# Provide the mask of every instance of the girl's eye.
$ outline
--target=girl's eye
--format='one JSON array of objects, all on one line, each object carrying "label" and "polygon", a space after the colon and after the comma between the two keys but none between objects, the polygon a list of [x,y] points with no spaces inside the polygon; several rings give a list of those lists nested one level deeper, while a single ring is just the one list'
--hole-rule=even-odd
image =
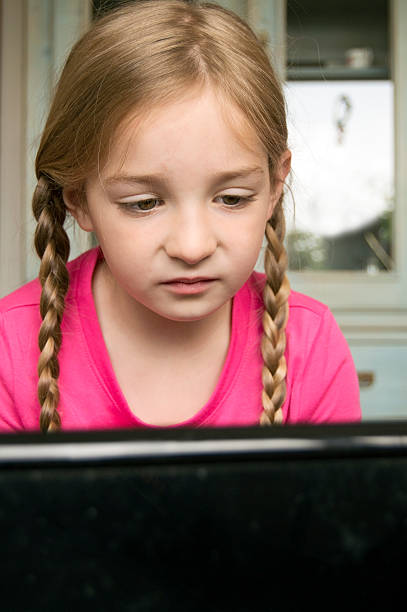
[{"label": "girl's eye", "polygon": [[148,212],[153,210],[158,207],[162,200],[155,198],[149,198],[149,199],[131,202],[124,202],[119,205],[128,210],[138,212]]},{"label": "girl's eye", "polygon": [[233,207],[237,208],[238,207],[243,206],[253,199],[254,196],[226,195],[228,194],[219,196],[219,199],[223,201],[223,204],[227,206],[232,208]]},{"label": "girl's eye", "polygon": [[148,211],[154,209],[159,201],[158,199],[154,199],[153,198],[145,200],[134,203],[135,208],[137,208],[142,211]]}]

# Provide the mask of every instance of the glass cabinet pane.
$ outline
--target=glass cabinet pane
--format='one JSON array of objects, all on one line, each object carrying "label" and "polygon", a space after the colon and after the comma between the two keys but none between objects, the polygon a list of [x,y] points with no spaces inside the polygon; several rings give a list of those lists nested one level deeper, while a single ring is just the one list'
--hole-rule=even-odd
[{"label": "glass cabinet pane", "polygon": [[394,95],[389,66],[388,23],[389,3],[384,0],[374,0],[366,11],[366,3],[360,1],[322,2],[318,0],[287,1],[288,44],[286,93],[289,128],[289,145],[293,153],[292,191],[294,204],[292,214],[288,211],[287,244],[291,270],[344,270],[365,271],[370,274],[395,269],[392,226],[394,205]]},{"label": "glass cabinet pane", "polygon": [[293,192],[295,215],[288,215],[288,247],[291,269],[364,270],[371,273],[393,269],[392,218],[394,191],[393,85],[391,81],[365,81],[335,81],[329,82],[309,81],[288,82],[285,89],[288,110],[289,132],[289,145],[293,153]]}]

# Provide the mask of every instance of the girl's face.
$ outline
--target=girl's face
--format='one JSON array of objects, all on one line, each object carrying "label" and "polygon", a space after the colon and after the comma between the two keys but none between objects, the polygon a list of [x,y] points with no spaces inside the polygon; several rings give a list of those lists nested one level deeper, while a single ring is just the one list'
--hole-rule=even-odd
[{"label": "girl's face", "polygon": [[[282,156],[275,181],[271,182],[266,151],[238,109],[232,106],[226,109],[233,122],[225,121],[221,106],[212,90],[208,88],[192,93],[181,100],[152,110],[148,117],[131,120],[114,143],[107,163],[99,175],[91,177],[85,185],[87,207],[73,209],[74,214],[83,229],[95,232],[104,255],[107,272],[117,291],[125,297],[170,320],[183,321],[202,319],[226,304],[246,281],[254,268],[262,243],[265,226],[281,193],[282,185],[290,166],[290,155],[288,151]],[[73,194],[66,190],[64,198],[72,210]]]}]

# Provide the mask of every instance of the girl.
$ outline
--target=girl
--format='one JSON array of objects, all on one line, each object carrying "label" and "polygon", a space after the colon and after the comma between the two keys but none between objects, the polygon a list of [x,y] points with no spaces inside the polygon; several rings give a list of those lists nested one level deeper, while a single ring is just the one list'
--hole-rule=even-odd
[{"label": "girl", "polygon": [[[61,76],[36,159],[37,186],[33,199],[33,212],[38,223],[34,242],[41,261],[39,278],[0,301],[0,422],[2,431],[77,429],[185,425],[218,426],[305,422],[350,421],[360,419],[358,383],[349,348],[326,306],[290,290],[286,274],[287,257],[284,248],[283,185],[290,168],[284,101],[267,56],[252,31],[235,15],[213,4],[188,4],[180,0],[149,1],[129,4],[99,20],[73,48]],[[100,245],[66,265],[70,244],[63,226],[68,211],[87,232],[94,232]],[[265,230],[267,241],[265,260],[266,276],[253,272]]]}]

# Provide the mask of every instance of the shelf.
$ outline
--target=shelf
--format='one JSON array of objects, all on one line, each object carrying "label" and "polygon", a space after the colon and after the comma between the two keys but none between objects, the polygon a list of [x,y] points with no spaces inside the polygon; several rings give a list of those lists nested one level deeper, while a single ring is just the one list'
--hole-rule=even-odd
[{"label": "shelf", "polygon": [[335,80],[388,80],[390,77],[389,69],[385,66],[379,66],[357,69],[359,68],[350,68],[346,66],[293,66],[287,68],[286,76],[288,81]]}]

